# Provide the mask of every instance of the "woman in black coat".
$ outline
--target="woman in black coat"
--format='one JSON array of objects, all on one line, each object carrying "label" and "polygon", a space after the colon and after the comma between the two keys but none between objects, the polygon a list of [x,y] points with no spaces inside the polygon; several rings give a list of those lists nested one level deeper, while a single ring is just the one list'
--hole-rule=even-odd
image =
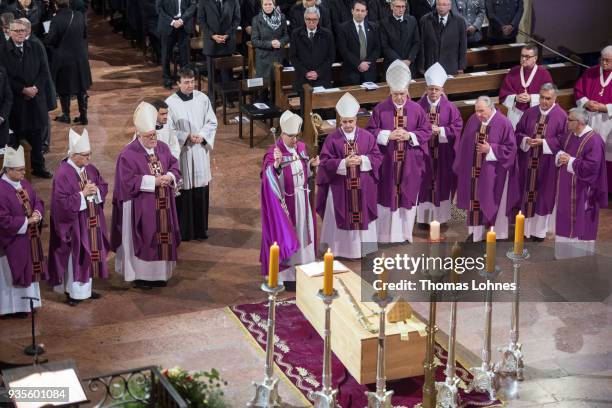
[{"label": "woman in black coat", "polygon": [[257,77],[272,78],[273,66],[273,62],[282,62],[284,54],[284,46],[289,43],[289,36],[287,32],[286,18],[275,5],[274,0],[262,0],[262,11],[253,19],[252,26],[252,42],[255,49],[255,69]]},{"label": "woman in black coat", "polygon": [[87,114],[87,91],[92,83],[91,73],[88,60],[86,26],[84,17],[82,13],[73,11],[69,6],[69,0],[56,0],[58,11],[51,21],[49,32],[44,41],[52,52],[51,65],[51,73],[56,87],[56,91],[59,96],[62,110],[62,114],[54,119],[64,123],[70,123],[70,96],[76,94],[80,116],[74,119],[75,123],[86,125],[88,121]]},{"label": "woman in black coat", "polygon": [[302,0],[302,2],[295,4],[291,9],[289,15],[290,26],[289,31],[292,32],[294,30],[305,26],[304,15],[306,8],[315,7],[319,10],[320,16],[319,27],[324,27],[332,30],[331,17],[329,11],[325,5],[321,4],[321,0]]},{"label": "woman in black coat", "polygon": [[30,22],[32,26],[32,33],[40,38],[43,33],[43,29],[41,21],[44,11],[42,4],[39,0],[19,0],[11,7],[11,11],[16,19],[23,18],[27,18]]}]

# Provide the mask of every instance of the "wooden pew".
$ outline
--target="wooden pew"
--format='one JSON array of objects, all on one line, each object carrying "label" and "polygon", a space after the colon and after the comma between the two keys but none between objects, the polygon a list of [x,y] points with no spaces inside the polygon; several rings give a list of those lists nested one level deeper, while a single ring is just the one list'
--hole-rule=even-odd
[{"label": "wooden pew", "polygon": [[[315,145],[314,134],[315,134],[310,117],[314,110],[321,109],[333,108],[341,96],[346,92],[350,92],[363,104],[380,102],[389,95],[389,89],[386,83],[379,83],[379,88],[373,91],[367,91],[358,85],[341,87],[337,91],[322,93],[313,93],[312,88],[308,84],[304,85],[304,123],[303,130],[304,140],[311,148]],[[444,87],[446,95],[452,100],[460,100],[462,94],[498,92],[508,69],[488,71],[485,75],[462,74],[448,79]],[[567,63],[547,65],[555,84],[561,88],[572,87],[579,73],[578,66]],[[410,93],[413,98],[418,98],[425,93],[426,86],[424,79],[417,79],[410,86]]]},{"label": "wooden pew", "polygon": [[[520,60],[521,50],[526,43],[513,43],[515,44],[492,45],[485,45],[468,49],[467,56],[467,68],[474,67],[480,65],[508,63],[512,63],[519,64]],[[538,46],[539,50],[538,56],[540,60],[542,55],[541,46]]]}]

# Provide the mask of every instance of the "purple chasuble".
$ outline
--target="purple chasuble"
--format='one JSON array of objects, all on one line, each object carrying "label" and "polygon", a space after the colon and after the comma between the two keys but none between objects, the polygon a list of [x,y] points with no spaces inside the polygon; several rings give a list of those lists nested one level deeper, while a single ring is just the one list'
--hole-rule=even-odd
[{"label": "purple chasuble", "polygon": [[[23,225],[26,218],[24,208],[17,195],[17,190],[10,184],[0,178],[0,222],[0,253],[6,255],[12,276],[12,285],[18,287],[29,287],[34,280],[34,267],[32,253],[32,242],[36,245],[34,249],[40,257],[40,264],[42,277],[47,277],[46,263],[42,256],[42,244],[40,239],[31,239],[29,230],[24,234],[17,234]],[[20,181],[23,190],[27,193],[32,212],[36,210],[44,217],[44,202],[39,199],[26,179]]]},{"label": "purple chasuble", "polygon": [[[500,103],[503,103],[508,95],[516,95],[526,92],[521,81],[520,72],[521,65],[512,68],[505,77],[499,92],[499,99]],[[540,65],[537,65],[537,71],[534,78],[527,88],[527,93],[531,95],[534,94],[539,94],[541,86],[546,83],[554,83],[548,70],[544,67]],[[515,104],[516,108],[524,112],[530,107],[530,103],[520,103],[516,102]],[[524,80],[527,82],[534,68],[526,68],[524,71]]]},{"label": "purple chasuble", "polygon": [[[141,183],[144,175],[153,175],[152,170],[149,165],[149,157],[146,151],[137,138],[122,149],[117,161],[113,198],[111,245],[112,250],[116,252],[122,243],[122,228],[123,202],[132,201],[131,217],[134,254],[140,259],[146,261],[177,261],[177,248],[180,243],[180,233],[175,203],[175,194],[173,186],[156,187],[154,192],[141,191]],[[170,172],[175,176],[177,184],[181,178],[178,161],[173,157],[166,143],[158,143],[153,150],[161,166],[161,176]]]},{"label": "purple chasuble", "polygon": [[[431,137],[431,126],[427,116],[419,105],[409,99],[403,106],[403,127],[406,131],[414,133],[419,143],[419,146],[412,146],[411,140],[405,141],[400,144],[396,141],[389,140],[387,145],[378,144],[378,147],[383,157],[380,172],[378,187],[378,204],[396,211],[399,207],[410,209],[416,205],[422,179],[427,167],[429,151],[428,142]],[[390,96],[375,106],[366,129],[376,138],[382,130],[392,131],[396,129],[396,113],[397,109]],[[401,168],[397,169],[396,160],[403,160]],[[397,197],[396,186],[399,186],[399,197]]]},{"label": "purple chasuble", "polygon": [[49,283],[53,286],[63,283],[65,273],[68,268],[68,260],[72,254],[72,262],[74,281],[86,283],[97,274],[101,278],[108,278],[107,256],[110,248],[104,213],[104,202],[108,189],[108,185],[95,166],[88,164],[84,170],[88,179],[97,186],[100,193],[101,203],[91,202],[91,217],[89,207],[81,210],[81,177],[65,158],[60,164],[54,175],[52,187],[50,217],[49,272]]},{"label": "purple chasuble", "polygon": [[[443,94],[435,108],[435,113],[432,113],[430,104],[425,94],[418,102],[426,114],[431,123],[433,119],[437,126],[444,128],[448,143],[440,143],[439,140],[435,141],[433,137],[429,142],[430,151],[428,158],[428,162],[419,193],[419,202],[430,202],[436,206],[440,206],[440,201],[448,200],[456,190],[456,184],[457,180],[452,168],[455,158],[455,147],[456,141],[460,138],[463,125],[463,121],[460,113],[454,104],[449,101]],[[437,158],[433,153],[432,145],[434,142],[437,149]],[[435,184],[435,190],[432,188]]]},{"label": "purple chasuble", "polygon": [[574,174],[570,173],[565,165],[558,168],[557,193],[556,235],[581,240],[595,240],[597,235],[599,208],[607,208],[607,181],[604,150],[605,146],[600,135],[591,131],[580,137],[576,136],[572,132],[568,133],[561,149],[575,159],[572,164]]},{"label": "purple chasuble", "polygon": [[[514,203],[516,208],[520,209],[528,219],[536,215],[544,216],[552,214],[555,202],[556,174],[555,156],[561,148],[560,143],[565,137],[567,113],[556,103],[545,116],[541,114],[539,106],[534,106],[526,111],[518,123],[515,131],[517,150],[517,168],[510,175],[509,185],[515,185],[519,188],[513,191],[519,195],[508,194],[508,208],[511,208],[510,203]],[[543,154],[543,146],[531,147],[526,153],[520,147],[524,137],[545,139],[552,153],[553,154]]]},{"label": "purple chasuble", "polygon": [[[300,244],[296,235],[295,190],[293,172],[291,164],[295,159],[300,160],[305,175],[304,180],[303,190],[298,190],[297,194],[304,194],[305,203],[309,203],[309,196],[307,191],[310,172],[308,163],[309,159],[306,146],[303,142],[298,142],[296,146],[298,156],[296,159],[288,150],[280,137],[276,144],[268,149],[263,159],[261,178],[261,209],[262,237],[260,254],[261,270],[262,275],[268,275],[269,259],[269,248],[276,241],[280,248],[279,260],[282,268],[282,263],[290,259],[293,254],[299,250]],[[280,166],[281,172],[277,173],[274,167],[274,147],[279,148],[283,155]],[[314,211],[310,214],[313,218],[313,225],[315,225]],[[316,232],[312,235],[316,238]]]},{"label": "purple chasuble", "polygon": [[[468,211],[468,225],[470,225],[470,211],[480,208],[483,218],[473,225],[494,226],[507,175],[516,165],[516,143],[512,126],[509,120],[497,110],[486,127],[487,140],[497,161],[486,161],[486,154],[480,154],[482,161],[482,166],[479,173],[473,178],[472,172],[475,158],[476,138],[481,128],[481,123],[475,113],[470,117],[465,127],[457,146],[456,158],[453,169],[457,176],[457,206]],[[519,196],[513,189],[516,185],[508,184],[508,195]],[[476,186],[473,194],[472,187]]]},{"label": "purple chasuble", "polygon": [[[372,167],[371,171],[362,172],[359,165],[355,168],[359,172],[357,184],[353,190],[349,190],[348,180],[349,168],[347,166],[347,175],[338,175],[337,171],[341,161],[347,157],[346,150],[348,143],[341,128],[336,129],[333,133],[327,135],[320,154],[320,164],[317,171],[316,181],[317,187],[317,197],[316,211],[323,219],[326,206],[328,192],[331,187],[335,210],[336,228],[343,230],[367,230],[370,223],[377,218],[377,186],[379,170],[382,160],[382,156],[378,148],[375,137],[369,132],[364,129],[356,127],[354,141],[357,155],[364,155],[368,157]],[[350,195],[352,191],[356,193],[357,201],[360,211],[359,219],[353,218],[350,206],[352,201]],[[354,221],[359,221],[359,228],[354,228]]]}]

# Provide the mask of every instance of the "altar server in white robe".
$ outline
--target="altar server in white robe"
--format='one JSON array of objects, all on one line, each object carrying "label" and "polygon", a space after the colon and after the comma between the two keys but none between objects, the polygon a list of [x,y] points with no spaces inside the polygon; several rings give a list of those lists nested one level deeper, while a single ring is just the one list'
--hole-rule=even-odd
[{"label": "altar server in white robe", "polygon": [[[15,150],[9,146],[5,147],[3,167],[0,178],[0,315],[14,315],[18,317],[26,317],[30,309],[29,301],[21,297],[32,297],[40,299],[39,279],[41,275],[45,275],[46,263],[45,265],[40,238],[40,225],[44,211],[43,203],[38,197],[30,185],[25,179],[25,163],[23,146]],[[41,301],[34,301],[34,307],[41,307]]]},{"label": "altar server in white robe", "polygon": [[208,97],[202,92],[195,90],[195,72],[189,68],[184,68],[179,71],[178,91],[166,99],[169,109],[169,117],[168,122],[170,130],[175,130],[181,147],[180,166],[183,177],[183,184],[177,202],[177,209],[180,223],[181,237],[183,241],[208,239],[209,184],[212,179],[210,161],[210,156],[214,147],[217,121],[214,109]]},{"label": "altar server in white robe", "polygon": [[382,160],[382,156],[377,146],[376,137],[366,130],[357,126],[357,114],[360,108],[358,101],[350,93],[345,93],[337,103],[336,110],[340,120],[341,126],[326,137],[320,156],[320,163],[317,174],[317,212],[323,219],[322,231],[320,241],[322,250],[330,249],[336,256],[348,258],[359,258],[377,250],[377,189],[378,175]]}]

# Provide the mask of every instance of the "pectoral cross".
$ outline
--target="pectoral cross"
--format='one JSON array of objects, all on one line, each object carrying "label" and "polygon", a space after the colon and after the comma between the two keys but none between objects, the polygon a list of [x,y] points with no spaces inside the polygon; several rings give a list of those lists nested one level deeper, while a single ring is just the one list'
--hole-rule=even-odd
[{"label": "pectoral cross", "polygon": [[602,87],[601,91],[599,92],[599,96],[603,96],[604,94],[604,89],[606,89]]}]

